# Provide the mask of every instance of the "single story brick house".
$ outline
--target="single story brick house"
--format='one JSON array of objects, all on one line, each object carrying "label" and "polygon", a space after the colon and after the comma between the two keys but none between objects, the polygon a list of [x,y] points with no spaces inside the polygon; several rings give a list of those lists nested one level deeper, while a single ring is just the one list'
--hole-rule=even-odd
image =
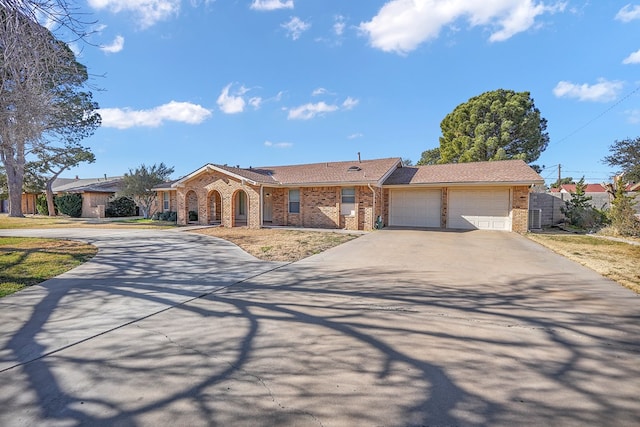
[{"label": "single story brick house", "polygon": [[[110,199],[122,188],[122,176],[108,177],[106,176],[102,178],[58,178],[53,181],[52,188],[54,195],[66,193],[77,193],[82,194],[83,200],[81,218],[105,218],[105,209],[108,204]],[[42,193],[22,193],[22,210],[23,214],[37,214],[36,200]],[[0,213],[9,211],[9,200],[0,200]]]},{"label": "single story brick house", "polygon": [[219,224],[226,227],[243,226],[258,228],[265,226],[285,226],[358,230],[373,230],[377,221],[390,226],[425,227],[459,229],[484,229],[526,232],[528,227],[528,208],[530,187],[544,183],[543,179],[523,161],[517,160],[421,166],[403,166],[400,158],[377,159],[252,168],[230,167],[226,165],[207,164],[190,174],[172,182],[155,187],[158,193],[156,211],[176,211],[178,224],[196,223],[204,225]]},{"label": "single story brick house", "polygon": [[109,177],[105,176],[104,178],[74,179],[58,178],[53,182],[52,189],[54,194],[73,193],[77,193],[82,194],[82,218],[105,218],[105,210],[108,205],[111,198],[122,189],[122,176]]}]

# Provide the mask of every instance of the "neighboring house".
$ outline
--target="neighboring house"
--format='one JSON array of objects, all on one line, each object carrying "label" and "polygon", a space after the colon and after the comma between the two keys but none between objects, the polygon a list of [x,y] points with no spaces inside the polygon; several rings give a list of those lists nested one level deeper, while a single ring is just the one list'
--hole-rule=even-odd
[{"label": "neighboring house", "polygon": [[110,200],[122,187],[122,176],[110,177],[105,176],[104,178],[76,179],[59,178],[54,181],[52,187],[54,194],[71,193],[81,193],[83,198],[81,218],[105,218],[105,210]]},{"label": "neighboring house", "polygon": [[[110,198],[114,196],[122,187],[122,177],[105,177],[100,178],[81,179],[77,177],[75,179],[61,178],[54,180],[52,187],[54,195],[65,193],[78,193],[82,194],[83,202],[81,217],[88,218],[101,218],[105,217],[105,209],[108,204]],[[36,199],[42,193],[22,193],[22,214],[37,214]],[[9,207],[8,200],[0,200],[0,212],[9,212]]]},{"label": "neighboring house", "polygon": [[[36,200],[39,194],[40,193],[22,193],[21,200],[22,208],[21,210],[23,214],[37,214],[36,204]],[[0,213],[9,213],[9,199],[0,199]]]},{"label": "neighboring house", "polygon": [[258,228],[267,225],[358,230],[372,230],[379,218],[383,224],[393,226],[502,230],[526,232],[528,227],[528,208],[530,187],[545,181],[522,160],[451,164],[411,167],[403,166],[400,157],[372,160],[364,160],[253,168],[230,167],[225,165],[207,164],[181,179],[155,187],[158,192],[156,210],[177,211],[177,223],[219,224],[226,227],[246,225],[250,228]]},{"label": "neighboring house", "polygon": [[[566,207],[566,202],[571,200],[572,195],[576,190],[576,184],[564,184],[559,188],[552,188],[547,192],[533,192],[530,197],[530,209],[540,218],[537,222],[537,226],[544,227],[556,225],[565,221],[565,217],[561,210]],[[587,184],[585,190],[585,195],[591,197],[591,205],[598,209],[610,209],[613,198],[613,194],[609,192],[607,187],[612,188],[612,184]],[[640,216],[640,197],[637,196],[640,189],[640,184],[628,184],[625,190],[627,195],[635,197],[637,201],[635,207],[636,211]]]},{"label": "neighboring house", "polygon": [[[603,184],[586,184],[585,191],[585,195],[591,197],[591,205],[598,209],[605,209],[609,208],[612,197]],[[570,201],[572,193],[575,193],[576,189],[576,184],[563,184],[558,188],[551,188],[550,191],[553,196],[559,198],[564,201]]]}]

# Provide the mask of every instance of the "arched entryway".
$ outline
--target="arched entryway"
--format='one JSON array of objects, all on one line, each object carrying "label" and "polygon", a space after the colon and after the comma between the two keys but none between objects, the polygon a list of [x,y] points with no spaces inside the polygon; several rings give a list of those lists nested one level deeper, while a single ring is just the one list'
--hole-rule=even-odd
[{"label": "arched entryway", "polygon": [[244,190],[238,190],[233,196],[233,204],[232,202],[233,210],[233,226],[246,226],[248,217],[249,207],[249,200],[247,194]]},{"label": "arched entryway", "polygon": [[207,206],[208,212],[208,224],[221,224],[222,220],[222,201],[221,196],[219,192],[214,190],[209,193]]},{"label": "arched entryway", "polygon": [[198,223],[198,197],[196,192],[192,190],[187,192],[185,199],[185,217],[187,223]]}]

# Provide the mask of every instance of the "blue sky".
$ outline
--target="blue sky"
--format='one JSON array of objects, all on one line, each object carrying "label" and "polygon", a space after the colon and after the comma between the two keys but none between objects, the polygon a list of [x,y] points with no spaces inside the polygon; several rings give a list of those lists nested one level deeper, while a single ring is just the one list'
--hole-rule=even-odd
[{"label": "blue sky", "polygon": [[551,182],[557,175],[557,165],[562,164],[563,176],[585,177],[588,182],[606,182],[614,171],[600,162],[615,139],[640,136],[640,4],[626,1],[576,0],[378,0],[356,1],[330,0],[87,0],[82,7],[95,22],[89,44],[74,44],[81,62],[88,66],[104,124],[84,143],[96,153],[97,162],[76,167],[62,175],[88,177],[119,175],[141,164],[164,163],[175,168],[174,179],[210,162],[247,167],[356,159],[359,151],[363,158],[402,157],[417,161],[424,150],[439,146],[440,121],[458,105],[483,92],[500,88],[530,92],[543,117],[548,120],[549,146],[536,163],[547,167],[541,174]]}]

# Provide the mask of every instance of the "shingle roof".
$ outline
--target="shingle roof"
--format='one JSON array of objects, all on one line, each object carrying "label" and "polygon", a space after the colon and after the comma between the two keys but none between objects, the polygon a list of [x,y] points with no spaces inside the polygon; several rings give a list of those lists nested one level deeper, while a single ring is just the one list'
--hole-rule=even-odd
[{"label": "shingle roof", "polygon": [[167,190],[172,188],[172,185],[178,180],[175,180],[171,181],[167,181],[154,186],[154,187],[151,188],[154,190],[163,190],[163,189]]},{"label": "shingle roof", "polygon": [[323,185],[338,184],[345,185],[377,183],[382,180],[401,162],[401,158],[385,158],[372,160],[332,162],[326,162],[309,164],[248,168],[231,167],[226,165],[208,164],[175,182],[174,187],[196,175],[201,171],[207,168],[215,168],[260,184],[270,185]]},{"label": "shingle roof", "polygon": [[540,184],[544,182],[541,176],[522,160],[507,160],[503,161],[478,162],[404,167],[396,169],[384,183],[386,185],[431,184],[462,184],[493,183],[515,183]]},{"label": "shingle roof", "polygon": [[116,177],[99,178],[77,179],[57,178],[52,185],[52,189],[54,193],[62,193],[66,192],[71,193],[94,192],[113,193],[121,190],[122,184],[122,177]]},{"label": "shingle roof", "polygon": [[273,179],[283,185],[324,184],[376,183],[382,179],[390,172],[401,162],[400,158],[373,159],[372,160],[332,162],[328,162],[300,165],[282,166],[259,168],[262,170],[270,172]]},{"label": "shingle roof", "polygon": [[267,183],[276,184],[275,180],[269,175],[269,171],[265,170],[262,170],[262,168],[248,168],[230,167],[226,165],[218,165],[214,164],[213,166],[226,171],[237,175],[252,181],[260,183]]}]

